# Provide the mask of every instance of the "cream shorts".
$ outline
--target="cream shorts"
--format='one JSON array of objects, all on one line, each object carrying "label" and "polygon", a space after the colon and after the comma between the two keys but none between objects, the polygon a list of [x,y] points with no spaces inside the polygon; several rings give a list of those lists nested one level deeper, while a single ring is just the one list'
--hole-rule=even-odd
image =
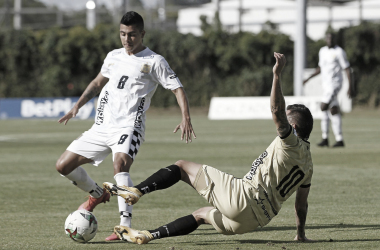
[{"label": "cream shorts", "polygon": [[143,141],[141,134],[131,127],[128,127],[112,133],[102,133],[91,129],[85,132],[79,137],[70,144],[67,150],[87,158],[93,160],[92,164],[97,166],[112,152],[114,160],[114,154],[120,152],[126,154],[130,156],[133,161]]},{"label": "cream shorts", "polygon": [[250,205],[250,197],[252,194],[244,184],[243,180],[209,166],[203,165],[198,172],[197,176],[193,184],[198,193],[206,199],[215,208],[209,211],[207,215],[207,219],[214,227],[218,232],[227,235],[247,233],[256,229],[259,225],[258,221]]}]

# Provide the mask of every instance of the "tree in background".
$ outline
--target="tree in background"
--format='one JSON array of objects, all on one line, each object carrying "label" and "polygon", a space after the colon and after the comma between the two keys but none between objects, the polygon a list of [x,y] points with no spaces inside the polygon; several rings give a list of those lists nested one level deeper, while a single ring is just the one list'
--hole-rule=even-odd
[{"label": "tree in background", "polygon": [[[285,95],[293,95],[293,42],[290,37],[278,31],[275,25],[268,23],[261,32],[255,34],[247,32],[233,33],[223,30],[221,26],[202,18],[203,35],[198,37],[191,34],[182,34],[175,31],[149,30],[144,39],[144,44],[163,56],[171,62],[171,66],[181,79],[188,93],[189,101],[192,106],[208,106],[212,96],[269,96],[273,61],[273,51],[280,51],[287,55],[288,66],[283,73],[283,91]],[[89,81],[96,75],[107,52],[114,48],[121,47],[115,24],[99,24],[93,31],[89,31],[83,26],[74,27],[65,29],[53,28],[37,31],[0,31],[0,97],[28,97],[77,96],[81,94]],[[378,71],[380,59],[380,24],[364,23],[358,26],[339,30],[340,46],[344,48],[355,71],[355,76],[358,87],[358,94],[353,104],[378,106],[380,97],[380,80]],[[159,86],[157,95],[152,99],[152,106],[167,107],[175,105],[175,98]],[[318,52],[324,41],[313,41],[308,39],[308,67],[315,67],[318,62]]]}]

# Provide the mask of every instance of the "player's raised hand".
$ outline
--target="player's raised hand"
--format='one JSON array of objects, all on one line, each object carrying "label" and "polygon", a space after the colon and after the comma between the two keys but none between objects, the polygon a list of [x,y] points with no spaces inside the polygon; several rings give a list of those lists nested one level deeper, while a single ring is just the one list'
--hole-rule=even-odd
[{"label": "player's raised hand", "polygon": [[185,139],[185,142],[188,143],[189,141],[192,142],[192,138],[193,136],[195,140],[196,138],[196,136],[194,131],[192,127],[191,121],[189,120],[182,120],[182,122],[178,125],[176,127],[173,132],[175,133],[179,130],[177,129],[181,129],[181,140]]},{"label": "player's raised hand", "polygon": [[276,60],[276,63],[273,68],[273,74],[278,75],[280,75],[286,63],[286,59],[284,55],[276,52],[274,52],[274,56]]},{"label": "player's raised hand", "polygon": [[72,118],[76,117],[77,113],[78,113],[79,109],[75,104],[74,107],[67,113],[58,120],[59,123],[63,123],[64,121],[64,125],[66,125],[68,121]]}]

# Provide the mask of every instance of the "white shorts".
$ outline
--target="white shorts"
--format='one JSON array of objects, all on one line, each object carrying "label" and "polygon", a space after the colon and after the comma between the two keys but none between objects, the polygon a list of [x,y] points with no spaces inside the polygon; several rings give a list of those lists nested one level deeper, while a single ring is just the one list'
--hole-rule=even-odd
[{"label": "white shorts", "polygon": [[130,156],[133,161],[144,139],[139,132],[132,127],[128,127],[112,133],[103,133],[92,130],[91,129],[85,132],[68,146],[67,150],[87,158],[93,160],[92,165],[98,166],[112,151],[113,157],[113,161],[115,153],[121,152],[126,154]]},{"label": "white shorts", "polygon": [[329,89],[324,88],[321,102],[324,103],[329,104],[329,108],[335,107],[333,106],[339,107],[338,97],[337,99],[337,97],[339,92],[341,88],[340,87],[338,88],[327,88]]}]

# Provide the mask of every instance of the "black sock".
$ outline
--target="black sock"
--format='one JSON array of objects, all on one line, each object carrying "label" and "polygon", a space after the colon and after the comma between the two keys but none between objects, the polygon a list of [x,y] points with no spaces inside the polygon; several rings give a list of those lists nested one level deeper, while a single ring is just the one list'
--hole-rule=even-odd
[{"label": "black sock", "polygon": [[153,235],[154,239],[158,239],[167,237],[171,237],[183,235],[186,235],[192,232],[198,228],[198,224],[193,215],[190,214],[190,215],[180,218],[176,220],[158,228],[154,230],[147,230]]},{"label": "black sock", "polygon": [[172,165],[165,168],[163,168],[158,171],[146,179],[146,180],[135,186],[142,194],[146,194],[156,190],[160,190],[165,189],[173,185],[178,182],[181,178],[181,173],[180,168],[176,165]]}]

